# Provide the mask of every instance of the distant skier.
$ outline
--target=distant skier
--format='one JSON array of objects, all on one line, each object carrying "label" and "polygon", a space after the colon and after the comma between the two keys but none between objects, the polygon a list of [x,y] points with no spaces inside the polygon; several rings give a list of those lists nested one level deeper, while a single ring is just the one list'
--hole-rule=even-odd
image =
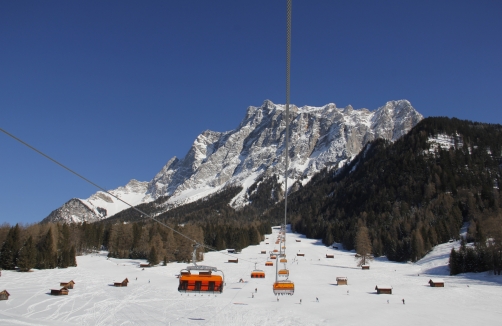
[{"label": "distant skier", "polygon": [[349,290],[347,290],[347,295],[349,295]]},{"label": "distant skier", "polygon": [[316,296],[316,302],[319,302],[319,300]]},{"label": "distant skier", "polygon": [[257,293],[257,288],[255,288],[255,293]]},{"label": "distant skier", "polygon": [[279,302],[279,297],[277,297],[277,302]]},{"label": "distant skier", "polygon": [[150,280],[147,282],[150,283]]},{"label": "distant skier", "polygon": [[300,299],[300,304],[302,304],[302,299]]},{"label": "distant skier", "polygon": [[389,300],[387,300],[388,305],[389,304]]},{"label": "distant skier", "polygon": [[405,299],[404,298],[402,300],[404,306],[405,302]]}]

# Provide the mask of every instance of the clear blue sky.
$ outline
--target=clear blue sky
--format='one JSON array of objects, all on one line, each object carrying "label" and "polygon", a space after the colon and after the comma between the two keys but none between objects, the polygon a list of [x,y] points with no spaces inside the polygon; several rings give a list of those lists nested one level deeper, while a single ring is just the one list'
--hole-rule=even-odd
[{"label": "clear blue sky", "polygon": [[[265,99],[285,104],[285,57],[286,1],[255,0],[249,1],[0,1],[0,126],[107,189],[124,185],[132,178],[148,182],[172,156],[184,157],[197,135],[204,130],[227,131],[238,126],[248,106],[260,106]],[[446,116],[483,122],[502,123],[502,0],[341,1],[303,1],[293,0],[291,103],[318,106],[333,102],[340,108],[347,105],[374,110],[389,100],[408,99],[423,116]],[[31,223],[39,221],[71,198],[88,198],[96,189],[0,132],[0,223]]]}]

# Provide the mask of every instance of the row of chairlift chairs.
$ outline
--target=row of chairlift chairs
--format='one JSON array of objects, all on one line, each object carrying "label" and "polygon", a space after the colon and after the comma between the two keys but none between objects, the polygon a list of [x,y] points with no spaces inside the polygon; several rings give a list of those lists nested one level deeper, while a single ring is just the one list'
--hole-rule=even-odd
[{"label": "row of chairlift chairs", "polygon": [[[180,271],[178,291],[182,293],[222,293],[225,284],[223,271],[211,266],[196,265],[196,251],[199,245],[195,245],[192,258],[193,262],[193,266],[188,266]],[[276,243],[280,244],[280,252],[276,249],[270,253],[270,259],[276,259],[276,279],[273,285],[273,291],[275,295],[294,295],[294,283],[289,280],[289,271],[286,266],[287,261],[285,251],[285,226],[282,226]],[[251,273],[251,278],[265,278],[265,271],[257,269],[255,263],[255,268]],[[273,266],[273,262],[269,260],[264,264],[267,266]],[[283,263],[285,268],[278,270],[278,263]],[[278,277],[286,279],[280,281]]]}]

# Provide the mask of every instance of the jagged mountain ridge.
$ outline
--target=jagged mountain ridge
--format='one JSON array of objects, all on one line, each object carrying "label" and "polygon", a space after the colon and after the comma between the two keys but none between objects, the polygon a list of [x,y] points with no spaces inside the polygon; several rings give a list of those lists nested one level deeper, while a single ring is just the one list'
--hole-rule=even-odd
[{"label": "jagged mountain ridge", "polygon": [[[150,202],[162,196],[171,196],[165,204],[167,209],[203,198],[228,186],[242,186],[243,190],[232,200],[231,205],[237,208],[248,204],[247,189],[260,177],[278,175],[280,182],[284,185],[284,176],[285,105],[275,104],[267,99],[261,107],[250,106],[247,110],[245,117],[236,129],[225,132],[205,131],[198,136],[183,160],[172,157],[150,182],[131,181],[127,186],[114,190],[127,201],[134,205]],[[325,167],[340,166],[352,160],[368,142],[378,138],[394,141],[406,133],[424,117],[411,106],[408,100],[388,101],[384,106],[374,111],[365,109],[355,110],[350,105],[342,109],[331,103],[321,107],[305,106],[300,108],[290,105],[289,186],[295,181],[308,182],[313,175]],[[88,199],[80,201],[94,213],[94,218],[83,214],[81,220],[96,221],[109,217],[128,206],[103,192],[98,192]],[[58,221],[78,222],[79,213],[70,209],[76,203],[62,207],[49,215],[44,221],[54,221],[54,212],[58,211]]]}]

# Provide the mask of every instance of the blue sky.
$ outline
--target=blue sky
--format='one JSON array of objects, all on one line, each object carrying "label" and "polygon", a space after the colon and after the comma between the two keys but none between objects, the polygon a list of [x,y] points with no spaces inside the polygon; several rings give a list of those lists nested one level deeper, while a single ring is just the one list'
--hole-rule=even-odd
[{"label": "blue sky", "polygon": [[[285,49],[286,1],[188,1],[0,1],[0,127],[22,139],[108,190],[124,185],[131,179],[149,181],[172,156],[184,157],[197,135],[205,130],[226,131],[238,126],[248,106],[260,106],[265,99],[285,104]],[[291,102],[299,106],[333,104],[373,110],[390,100],[407,99],[423,116],[446,116],[483,122],[502,123],[502,0],[454,1],[297,1],[293,2]],[[98,190],[0,132],[0,223],[35,223],[72,198],[86,198]]]}]

